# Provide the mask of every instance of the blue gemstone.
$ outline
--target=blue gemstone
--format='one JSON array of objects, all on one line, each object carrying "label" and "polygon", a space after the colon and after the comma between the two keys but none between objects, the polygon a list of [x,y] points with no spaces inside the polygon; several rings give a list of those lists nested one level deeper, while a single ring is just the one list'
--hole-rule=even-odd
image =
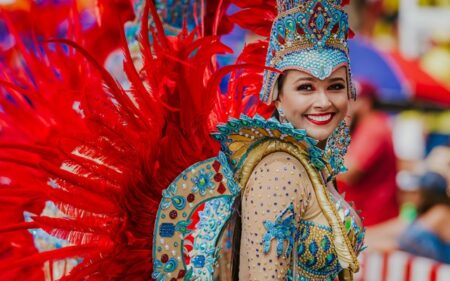
[{"label": "blue gemstone", "polygon": [[204,267],[205,263],[205,256],[201,255],[197,255],[199,256],[195,256],[192,260],[193,263],[195,268],[200,268]]},{"label": "blue gemstone", "polygon": [[322,248],[325,252],[329,250],[331,245],[330,241],[327,236],[324,236],[321,242],[321,246]]},{"label": "blue gemstone", "polygon": [[172,272],[177,268],[178,264],[177,260],[173,258],[171,258],[164,266],[164,271],[167,272]]},{"label": "blue gemstone", "polygon": [[171,223],[162,223],[160,227],[159,235],[164,238],[169,238],[174,236],[175,230],[175,225]]},{"label": "blue gemstone", "polygon": [[302,256],[305,251],[305,248],[303,243],[300,243],[297,250],[297,254],[300,256],[301,254]]},{"label": "blue gemstone", "polygon": [[316,255],[318,251],[318,246],[316,242],[314,240],[309,246],[309,250],[312,255]]},{"label": "blue gemstone", "polygon": [[317,261],[316,257],[315,257],[308,259],[305,263],[306,266],[311,267],[317,263]]},{"label": "blue gemstone", "polygon": [[319,30],[322,30],[324,27],[325,23],[325,19],[323,15],[321,14],[320,13],[316,20],[316,25]]},{"label": "blue gemstone", "polygon": [[334,254],[328,254],[326,257],[326,263],[327,265],[331,264],[334,260],[335,258]]}]

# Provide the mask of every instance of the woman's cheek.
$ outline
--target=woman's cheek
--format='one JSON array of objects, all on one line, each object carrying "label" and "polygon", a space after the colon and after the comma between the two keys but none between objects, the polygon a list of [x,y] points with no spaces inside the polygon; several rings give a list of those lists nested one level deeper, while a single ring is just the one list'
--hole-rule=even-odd
[{"label": "woman's cheek", "polygon": [[346,93],[339,93],[339,94],[332,96],[335,98],[331,99],[335,101],[333,102],[338,111],[343,113],[345,115],[347,114],[349,101]]}]

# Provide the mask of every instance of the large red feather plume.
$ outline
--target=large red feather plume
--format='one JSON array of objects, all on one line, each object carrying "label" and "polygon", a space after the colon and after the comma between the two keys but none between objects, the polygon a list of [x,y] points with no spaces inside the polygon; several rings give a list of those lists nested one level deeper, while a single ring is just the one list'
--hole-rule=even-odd
[{"label": "large red feather plume", "polygon": [[[181,172],[193,163],[217,155],[220,147],[209,135],[218,123],[243,113],[269,115],[272,108],[260,104],[258,100],[267,42],[259,42],[247,46],[234,65],[220,68],[216,60],[216,55],[231,53],[231,49],[222,43],[218,35],[230,29],[229,25],[203,33],[199,32],[199,27],[189,32],[185,27],[177,36],[167,36],[152,1],[147,1],[144,18],[152,17],[152,25],[143,22],[139,39],[142,68],[137,69],[132,52],[128,47],[122,29],[117,29],[118,39],[124,51],[124,70],[132,87],[126,91],[102,65],[103,58],[92,54],[88,45],[76,43],[86,36],[78,26],[70,39],[48,40],[44,43],[36,41],[37,50],[28,50],[11,20],[7,24],[17,42],[14,59],[3,65],[0,75],[0,199],[3,203],[0,210],[2,247],[6,249],[0,267],[2,280],[19,280],[31,276],[37,280],[43,279],[43,267],[53,279],[62,262],[77,261],[60,271],[62,280],[149,280],[152,272],[152,253],[153,229],[162,191]],[[28,230],[39,231],[67,243],[59,247],[35,250]],[[220,22],[219,18],[226,18],[227,0],[220,5],[214,0],[213,15],[208,13],[204,16],[213,22]],[[243,23],[243,16],[234,16],[233,20],[262,34],[254,22]],[[231,78],[226,94],[220,91],[218,84],[228,74]],[[239,5],[252,10],[251,1],[242,1]],[[263,19],[268,22],[273,12],[268,12]],[[24,223],[23,211],[30,215]]]}]

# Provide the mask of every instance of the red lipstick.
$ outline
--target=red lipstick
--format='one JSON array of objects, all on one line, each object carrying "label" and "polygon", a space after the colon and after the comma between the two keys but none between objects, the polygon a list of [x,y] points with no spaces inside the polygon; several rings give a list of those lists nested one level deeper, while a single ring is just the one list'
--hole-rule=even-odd
[{"label": "red lipstick", "polygon": [[312,123],[316,125],[325,125],[331,122],[335,114],[336,113],[328,112],[326,113],[307,114],[305,114],[306,119]]}]

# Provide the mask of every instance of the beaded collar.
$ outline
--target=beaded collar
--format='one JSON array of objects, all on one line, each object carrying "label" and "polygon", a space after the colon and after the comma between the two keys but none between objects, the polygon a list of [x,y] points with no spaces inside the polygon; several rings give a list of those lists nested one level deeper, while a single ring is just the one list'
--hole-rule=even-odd
[{"label": "beaded collar", "polygon": [[280,123],[276,118],[271,118],[267,120],[257,114],[252,118],[242,114],[239,119],[231,118],[228,122],[217,127],[218,132],[212,134],[213,138],[220,142],[221,146],[221,150],[227,158],[231,169],[234,173],[240,169],[245,161],[251,149],[266,141],[274,140],[278,140],[296,145],[306,152],[310,160],[311,165],[320,171],[326,168],[329,173],[333,176],[338,173],[346,170],[340,154],[333,151],[333,153],[326,153],[317,146],[318,141],[308,136],[306,130],[294,128],[291,123]]}]

